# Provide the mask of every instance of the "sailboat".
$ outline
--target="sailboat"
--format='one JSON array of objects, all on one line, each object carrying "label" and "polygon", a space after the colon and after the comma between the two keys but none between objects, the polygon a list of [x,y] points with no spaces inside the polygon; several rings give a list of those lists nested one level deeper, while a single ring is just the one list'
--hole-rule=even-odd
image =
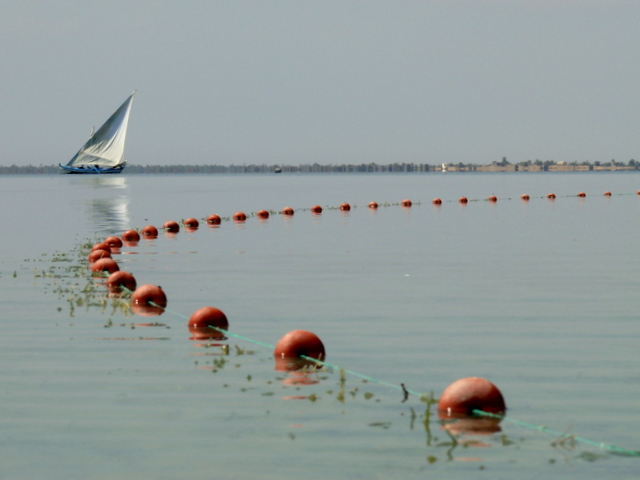
[{"label": "sailboat", "polygon": [[132,101],[136,92],[134,91],[127,99],[96,132],[91,135],[89,139],[66,165],[59,164],[62,173],[79,174],[107,174],[120,173],[125,169],[124,154],[124,147]]}]

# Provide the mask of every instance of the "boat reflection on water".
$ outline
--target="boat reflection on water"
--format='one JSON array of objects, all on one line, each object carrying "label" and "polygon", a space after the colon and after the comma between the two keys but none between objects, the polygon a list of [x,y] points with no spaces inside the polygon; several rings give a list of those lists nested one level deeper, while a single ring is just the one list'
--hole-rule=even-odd
[{"label": "boat reflection on water", "polygon": [[72,184],[90,188],[92,192],[91,196],[85,200],[86,207],[93,233],[99,236],[118,235],[130,228],[130,219],[128,207],[129,202],[127,191],[126,177],[120,177],[96,175],[74,175],[69,177]]}]

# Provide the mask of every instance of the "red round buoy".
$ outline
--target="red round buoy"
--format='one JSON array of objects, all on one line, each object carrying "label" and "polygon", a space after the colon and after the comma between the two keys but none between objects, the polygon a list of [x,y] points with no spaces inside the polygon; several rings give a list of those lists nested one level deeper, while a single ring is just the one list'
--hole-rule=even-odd
[{"label": "red round buoy", "polygon": [[179,232],[180,228],[179,224],[176,221],[170,220],[163,223],[162,229],[166,231],[166,232],[175,233]]},{"label": "red round buoy", "polygon": [[138,232],[135,230],[130,229],[132,230],[128,230],[123,233],[122,238],[125,241],[132,242],[136,242],[140,240],[140,236]]},{"label": "red round buoy", "polygon": [[432,200],[432,204],[435,205],[440,205],[442,204],[442,200],[440,198],[436,198]]},{"label": "red round buoy", "polygon": [[604,196],[612,196],[612,193],[610,191],[606,191],[605,193],[604,191]]},{"label": "red round buoy", "polygon": [[401,206],[406,207],[411,207],[412,205],[412,201],[408,199],[403,199],[401,203]]},{"label": "red round buoy", "polygon": [[116,271],[107,278],[106,285],[109,290],[113,292],[121,292],[123,287],[132,293],[136,288],[137,283],[134,277],[131,273],[124,271]]},{"label": "red round buoy", "polygon": [[225,330],[228,329],[228,320],[225,314],[220,310],[214,307],[207,306],[201,308],[192,314],[188,321],[188,327],[198,328],[217,327]]},{"label": "red round buoy", "polygon": [[146,284],[136,289],[133,293],[131,299],[131,306],[133,311],[137,314],[146,316],[159,315],[163,313],[167,303],[167,299],[165,294],[161,287],[156,285]]},{"label": "red round buoy", "polygon": [[487,198],[488,201],[494,203],[498,201],[496,200],[498,200],[496,196],[492,195]]},{"label": "red round buoy", "polygon": [[314,333],[303,330],[295,330],[288,333],[280,339],[276,345],[274,352],[274,357],[287,358],[297,358],[302,355],[323,361],[326,357],[325,349],[323,343]]},{"label": "red round buoy", "polygon": [[268,219],[269,217],[269,213],[268,211],[263,209],[264,210],[259,210],[256,215],[257,215],[258,218],[263,219]]},{"label": "red round buoy", "polygon": [[459,198],[459,203],[463,204],[467,204],[468,203],[468,199],[464,196]]},{"label": "red round buoy", "polygon": [[311,212],[315,214],[319,214],[322,213],[323,208],[319,205],[315,205],[310,208]]},{"label": "red round buoy", "polygon": [[122,240],[116,236],[108,236],[104,241],[107,245],[114,248],[118,248],[122,247]]},{"label": "red round buoy", "polygon": [[[305,330],[293,330],[280,339],[276,345],[273,355],[276,359],[276,369],[290,370],[281,364],[282,362],[278,363],[278,359],[301,360],[305,360],[300,358],[301,355],[323,361],[326,357],[326,353],[322,342],[315,333],[312,333]],[[296,366],[300,365],[294,362]]]},{"label": "red round buoy", "polygon": [[640,190],[638,190],[637,193],[637,195],[640,195]]},{"label": "red round buoy", "polygon": [[143,237],[148,238],[157,238],[158,234],[158,230],[155,226],[151,225],[147,225],[141,230]]},{"label": "red round buoy", "polygon": [[224,334],[220,329],[224,330],[228,330],[228,321],[226,315],[221,311],[214,307],[203,307],[193,313],[188,322],[188,328],[194,340],[201,340],[208,339],[221,340],[225,339]]},{"label": "red round buoy", "polygon": [[556,198],[556,195],[553,193],[549,193],[548,195],[547,193],[547,198],[552,200]]},{"label": "red round buoy", "polygon": [[369,201],[368,208],[373,209],[377,209],[378,207],[378,203],[374,201],[370,202]]},{"label": "red round buoy", "polygon": [[506,408],[503,396],[497,387],[492,383],[485,379],[477,377],[469,377],[458,380],[447,387],[442,394],[438,403],[438,410],[441,418],[454,418],[467,416],[471,416],[474,410],[480,410],[486,412],[498,414],[504,412]]},{"label": "red round buoy", "polygon": [[521,200],[525,201],[529,201],[530,200],[530,196],[528,194],[524,194],[520,196]]},{"label": "red round buoy", "polygon": [[88,262],[93,263],[103,258],[111,258],[111,256],[110,252],[102,249],[96,249],[91,252],[88,256]]},{"label": "red round buoy", "polygon": [[586,197],[586,193],[584,192],[580,192],[576,195],[579,197]]},{"label": "red round buoy", "polygon": [[188,218],[183,221],[184,226],[197,229],[199,226],[199,222],[197,219],[193,218]]},{"label": "red round buoy", "polygon": [[342,211],[350,211],[351,208],[349,204],[345,202],[346,203],[342,203],[339,208]]},{"label": "red round buoy", "polygon": [[207,223],[211,225],[219,225],[221,222],[221,217],[218,215],[214,214],[207,216]]},{"label": "red round buoy", "polygon": [[290,216],[294,215],[294,211],[293,208],[289,207],[286,207],[282,209],[281,214],[286,216]]},{"label": "red round buoy", "polygon": [[106,244],[107,243],[101,242],[92,246],[91,251],[97,250],[99,249],[104,250],[110,253],[111,253],[111,247]]},{"label": "red round buoy", "polygon": [[111,273],[115,272],[119,270],[118,264],[111,258],[103,258],[98,260],[91,264],[91,268],[92,272],[97,273],[101,273],[106,272]]},{"label": "red round buoy", "polygon": [[244,222],[246,219],[246,214],[242,212],[236,212],[232,217],[234,221],[239,222]]}]

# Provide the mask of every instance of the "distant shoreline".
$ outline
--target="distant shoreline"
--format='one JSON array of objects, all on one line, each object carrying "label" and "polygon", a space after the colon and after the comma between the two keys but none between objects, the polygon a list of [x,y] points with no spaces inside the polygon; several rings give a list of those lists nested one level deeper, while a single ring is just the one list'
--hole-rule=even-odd
[{"label": "distant shoreline", "polygon": [[[292,165],[190,165],[127,165],[125,172],[129,174],[240,174],[244,173],[255,174],[300,173],[387,173],[468,172],[487,173],[510,172],[581,172],[604,171],[633,171],[640,170],[640,163],[634,160],[624,163],[612,161],[608,163],[593,162],[572,163],[547,161],[524,162],[516,164],[511,164],[504,159],[500,162],[496,162],[486,165],[445,163],[438,165],[407,163],[379,164],[351,164],[329,165],[310,164]],[[43,174],[48,175],[60,173],[60,168],[56,165],[0,166],[0,175],[32,175]]]}]

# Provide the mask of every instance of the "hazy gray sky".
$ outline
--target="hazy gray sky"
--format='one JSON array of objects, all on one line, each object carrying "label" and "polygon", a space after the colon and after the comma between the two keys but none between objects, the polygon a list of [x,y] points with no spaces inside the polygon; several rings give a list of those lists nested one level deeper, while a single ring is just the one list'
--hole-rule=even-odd
[{"label": "hazy gray sky", "polygon": [[444,162],[488,163],[506,156],[511,162],[530,160],[602,161],[640,159],[640,0],[594,0],[280,1],[187,1],[139,0],[93,2],[70,0],[0,0],[1,102],[0,165],[65,164],[87,138],[93,125],[98,126],[137,88],[125,151],[128,162],[143,164],[343,163]]}]

